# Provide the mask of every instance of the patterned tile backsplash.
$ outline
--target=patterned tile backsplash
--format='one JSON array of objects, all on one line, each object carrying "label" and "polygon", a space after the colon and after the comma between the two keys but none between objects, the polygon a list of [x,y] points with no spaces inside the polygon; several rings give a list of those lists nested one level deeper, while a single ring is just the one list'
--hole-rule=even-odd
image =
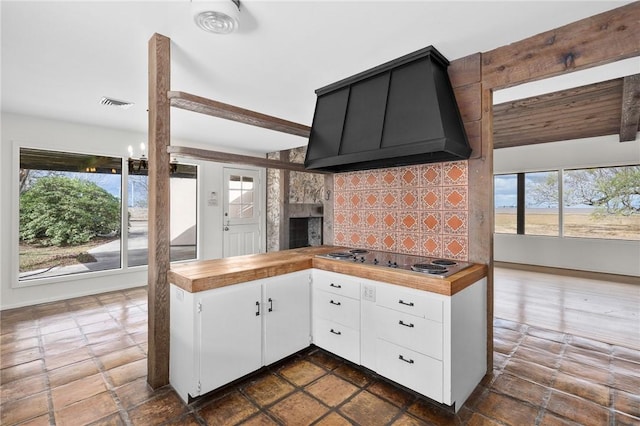
[{"label": "patterned tile backsplash", "polygon": [[458,161],[343,173],[334,175],[334,244],[378,250],[398,252],[417,255],[449,258],[468,261],[468,162]]}]

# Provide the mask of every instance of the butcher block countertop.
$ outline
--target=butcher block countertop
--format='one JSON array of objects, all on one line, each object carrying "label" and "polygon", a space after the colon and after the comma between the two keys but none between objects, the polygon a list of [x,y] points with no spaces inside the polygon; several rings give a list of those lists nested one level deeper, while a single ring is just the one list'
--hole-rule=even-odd
[{"label": "butcher block countertop", "polygon": [[462,290],[487,275],[487,266],[478,263],[446,278],[433,277],[416,272],[386,268],[315,257],[316,255],[328,253],[340,248],[335,246],[315,246],[267,253],[191,262],[172,266],[168,276],[169,282],[193,293],[245,282],[313,268],[325,270],[398,285],[450,296]]}]

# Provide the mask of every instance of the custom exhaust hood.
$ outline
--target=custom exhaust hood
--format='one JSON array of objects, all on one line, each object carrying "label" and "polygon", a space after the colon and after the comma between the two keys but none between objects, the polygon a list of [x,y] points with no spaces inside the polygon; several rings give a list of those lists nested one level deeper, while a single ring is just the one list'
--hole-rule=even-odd
[{"label": "custom exhaust hood", "polygon": [[430,45],[425,48],[332,84],[316,90],[317,100],[305,161],[305,168],[310,169],[338,172],[467,159],[472,152],[469,145],[447,72],[449,61]]}]

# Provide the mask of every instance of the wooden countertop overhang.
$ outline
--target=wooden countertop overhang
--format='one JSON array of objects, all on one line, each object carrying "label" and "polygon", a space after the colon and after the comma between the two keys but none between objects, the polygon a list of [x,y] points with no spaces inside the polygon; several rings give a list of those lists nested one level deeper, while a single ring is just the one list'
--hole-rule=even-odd
[{"label": "wooden countertop overhang", "polygon": [[476,264],[446,278],[431,277],[417,272],[393,269],[315,257],[316,255],[336,251],[337,246],[317,246],[282,251],[193,262],[172,266],[168,274],[169,281],[185,290],[193,293],[264,278],[315,268],[398,285],[450,296],[462,290],[487,275],[487,265]]}]

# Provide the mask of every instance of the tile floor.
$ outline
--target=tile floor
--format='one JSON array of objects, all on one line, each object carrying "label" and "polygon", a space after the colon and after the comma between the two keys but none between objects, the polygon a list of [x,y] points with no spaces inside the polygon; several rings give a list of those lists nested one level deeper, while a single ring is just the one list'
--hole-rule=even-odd
[{"label": "tile floor", "polygon": [[5,311],[1,315],[0,424],[5,425],[227,425],[446,425],[640,425],[640,351],[500,319],[495,320],[495,368],[456,415],[436,406],[322,350],[313,347],[239,382],[185,406],[169,386],[152,392],[146,385],[147,318],[145,289],[134,289]]}]

